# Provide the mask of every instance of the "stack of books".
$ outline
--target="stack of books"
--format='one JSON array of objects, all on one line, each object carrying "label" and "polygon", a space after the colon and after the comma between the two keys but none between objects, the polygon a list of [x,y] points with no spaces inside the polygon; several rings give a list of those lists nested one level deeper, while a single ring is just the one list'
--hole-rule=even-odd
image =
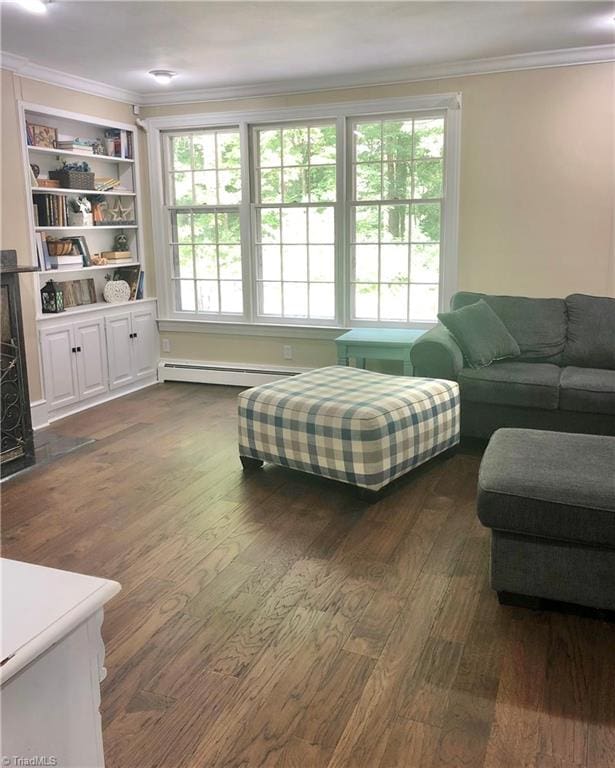
[{"label": "stack of books", "polygon": [[122,261],[132,261],[132,253],[129,251],[104,251],[100,254],[109,262]]},{"label": "stack of books", "polygon": [[70,253],[72,254],[57,256],[49,255],[49,264],[52,269],[73,269],[84,266],[81,254]]},{"label": "stack of books", "polygon": [[94,154],[92,144],[87,140],[76,138],[75,139],[64,141],[57,141],[57,148],[60,150],[68,151],[86,155],[90,155]]},{"label": "stack of books", "polygon": [[60,226],[64,227],[68,225],[68,199],[66,195],[36,194],[33,197],[33,202],[36,207],[35,220],[38,226]]},{"label": "stack of books", "polygon": [[99,178],[95,178],[95,189],[98,191],[109,191],[120,186],[121,183],[119,179],[117,179],[110,177],[103,177]]}]

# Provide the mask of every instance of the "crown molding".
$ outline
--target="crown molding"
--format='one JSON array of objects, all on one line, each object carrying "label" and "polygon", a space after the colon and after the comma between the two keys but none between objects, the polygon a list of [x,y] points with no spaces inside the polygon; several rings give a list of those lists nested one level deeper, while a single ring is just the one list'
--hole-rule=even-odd
[{"label": "crown molding", "polygon": [[0,62],[1,68],[14,72],[20,76],[65,88],[79,92],[130,104],[139,104],[142,97],[139,93],[116,87],[111,85],[40,65],[24,57],[2,51],[0,51]]},{"label": "crown molding", "polygon": [[164,93],[141,93],[123,89],[101,82],[84,78],[37,64],[26,58],[8,53],[0,52],[1,66],[22,76],[81,92],[126,103],[144,106],[159,106],[305,93],[382,85],[387,85],[516,71],[599,63],[615,61],[615,44],[572,48],[438,64],[413,66],[369,73],[364,72],[336,76],[265,82],[254,84],[222,86],[202,89],[168,91]]},{"label": "crown molding", "polygon": [[523,70],[579,65],[615,61],[615,44],[565,49],[439,64],[414,66],[370,73],[362,73],[287,81],[267,82],[249,85],[223,86],[204,89],[142,94],[140,105],[145,106],[160,106],[177,104],[284,95],[370,86],[397,84]]}]

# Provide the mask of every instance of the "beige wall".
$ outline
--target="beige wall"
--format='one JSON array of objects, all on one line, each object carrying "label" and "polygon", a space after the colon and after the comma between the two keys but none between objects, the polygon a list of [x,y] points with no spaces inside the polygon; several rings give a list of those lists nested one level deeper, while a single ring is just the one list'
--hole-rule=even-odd
[{"label": "beige wall", "polygon": [[[290,96],[145,109],[146,116],[265,108],[443,92],[462,92],[462,120],[459,256],[459,289],[536,296],[564,296],[572,292],[615,296],[614,212],[615,202],[615,67],[612,63],[514,72],[399,85],[371,87]],[[296,365],[325,364],[334,360],[333,344],[268,338],[256,344],[253,338],[164,332],[171,344],[173,358],[282,363],[282,343],[293,343]]]},{"label": "beige wall", "polygon": [[[459,289],[539,296],[564,296],[572,291],[615,296],[614,210],[615,206],[615,65],[609,63],[458,78],[401,85],[371,87],[280,97],[204,103],[142,110],[142,116],[223,111],[314,104],[336,101],[457,91],[463,96],[462,125],[459,269]],[[16,248],[22,261],[29,262],[23,169],[18,145],[17,98],[124,122],[133,122],[130,106],[2,73],[2,248]],[[170,357],[239,362],[282,363],[282,344],[293,344],[295,366],[312,366],[335,361],[333,342],[272,337],[262,338],[213,334],[163,333],[172,344]],[[32,401],[41,397],[34,316],[35,306],[31,279],[23,279],[27,342]],[[148,190],[145,182],[143,200],[145,260],[150,290],[154,287]],[[142,135],[141,148],[143,178],[146,182],[146,154]]]},{"label": "beige wall", "polygon": [[[121,122],[131,123],[135,120],[130,106],[114,101],[84,94],[20,77],[2,69],[1,89],[2,107],[1,137],[0,242],[2,249],[16,249],[20,263],[29,264],[36,263],[36,255],[30,253],[30,244],[26,211],[27,197],[20,145],[18,106],[19,100]],[[39,283],[38,277],[24,276],[21,281],[24,326],[31,401],[37,401],[43,397],[39,361],[35,316],[37,311]],[[151,251],[150,230],[146,228],[146,254]],[[144,199],[146,223],[150,221],[148,197]],[[146,181],[145,168],[142,175],[142,182]]]}]

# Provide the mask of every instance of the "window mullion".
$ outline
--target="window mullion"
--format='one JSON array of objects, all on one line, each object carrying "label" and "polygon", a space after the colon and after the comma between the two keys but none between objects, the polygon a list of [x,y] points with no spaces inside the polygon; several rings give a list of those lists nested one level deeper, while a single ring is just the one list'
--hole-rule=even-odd
[{"label": "window mullion", "polygon": [[334,289],[336,308],[336,322],[344,326],[349,324],[351,302],[352,280],[351,282],[352,269],[350,248],[347,246],[350,240],[349,233],[350,220],[349,209],[347,202],[351,197],[351,162],[352,142],[347,140],[351,124],[345,118],[341,117],[336,120],[336,202],[334,208],[334,246],[335,259],[334,274],[335,284]]},{"label": "window mullion", "polygon": [[247,122],[242,122],[239,127],[240,133],[240,151],[241,173],[242,197],[239,208],[242,263],[242,278],[244,317],[250,322],[255,322],[257,292],[256,281],[256,262],[257,256],[255,242],[255,219],[252,201],[256,188],[256,183],[251,177],[251,165],[250,160],[252,152],[250,132]]}]

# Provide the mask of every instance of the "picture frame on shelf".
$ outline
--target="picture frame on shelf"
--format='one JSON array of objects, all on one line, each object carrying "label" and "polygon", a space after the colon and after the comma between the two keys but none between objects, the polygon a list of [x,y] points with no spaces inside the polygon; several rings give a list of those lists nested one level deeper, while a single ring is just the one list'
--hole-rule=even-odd
[{"label": "picture frame on shelf", "polygon": [[57,129],[47,126],[31,123],[27,123],[27,127],[28,143],[35,147],[52,149],[56,149],[58,136]]},{"label": "picture frame on shelf", "polygon": [[139,276],[136,294],[136,300],[140,300],[144,298],[144,272],[145,271],[141,270]]},{"label": "picture frame on shelf", "polygon": [[136,299],[139,285],[139,279],[141,271],[140,265],[129,265],[117,267],[114,271],[112,277],[112,281],[121,280],[126,282],[130,287],[130,301],[134,301]]},{"label": "picture frame on shelf", "polygon": [[95,202],[92,208],[94,223],[95,226],[125,225],[136,225],[134,201],[130,198],[123,198],[119,195],[111,202],[104,200]]},{"label": "picture frame on shelf", "polygon": [[85,236],[75,236],[70,238],[73,244],[74,248],[76,252],[81,254],[83,262],[83,266],[87,267],[92,265],[91,256],[87,243]]},{"label": "picture frame on shelf", "polygon": [[87,305],[96,303],[96,293],[94,280],[92,277],[83,279],[64,281],[61,284],[64,296],[64,307],[68,308]]}]

